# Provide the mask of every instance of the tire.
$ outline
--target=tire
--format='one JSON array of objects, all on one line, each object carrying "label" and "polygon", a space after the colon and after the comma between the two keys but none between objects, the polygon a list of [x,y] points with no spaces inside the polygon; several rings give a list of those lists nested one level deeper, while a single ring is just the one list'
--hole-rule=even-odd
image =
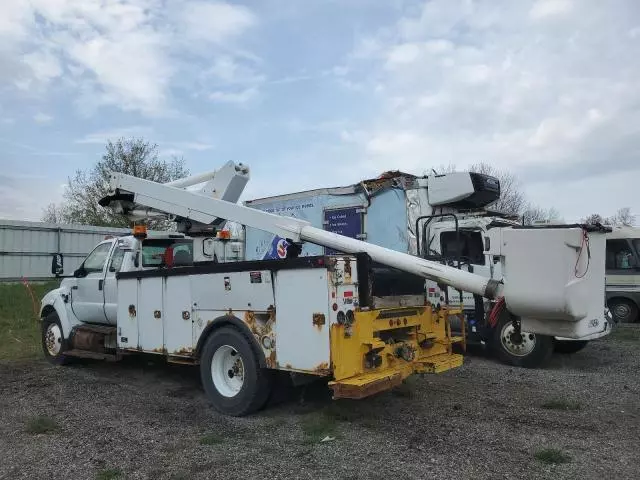
[{"label": "tire", "polygon": [[521,333],[522,337],[518,339],[513,330],[511,318],[508,312],[504,312],[500,315],[500,319],[494,330],[493,335],[492,348],[499,360],[506,364],[518,367],[529,368],[538,368],[544,366],[551,356],[554,348],[553,337],[524,332]]},{"label": "tire", "polygon": [[41,340],[43,352],[46,360],[55,365],[64,365],[70,363],[70,358],[63,354],[68,348],[67,340],[64,337],[60,321],[57,313],[52,312],[43,319],[41,323]]},{"label": "tire", "polygon": [[638,321],[638,308],[635,303],[627,299],[620,298],[618,299],[613,299],[608,302],[608,306],[615,322],[618,323],[634,323]]},{"label": "tire", "polygon": [[271,372],[260,367],[259,360],[259,353],[253,341],[242,332],[232,327],[222,327],[211,334],[205,343],[200,360],[200,368],[202,385],[214,408],[224,414],[232,416],[244,416],[260,410],[266,403],[270,395],[272,383]]},{"label": "tire", "polygon": [[583,349],[589,342],[585,340],[572,341],[568,341],[556,340],[554,344],[554,352],[564,354],[572,354],[577,352]]}]

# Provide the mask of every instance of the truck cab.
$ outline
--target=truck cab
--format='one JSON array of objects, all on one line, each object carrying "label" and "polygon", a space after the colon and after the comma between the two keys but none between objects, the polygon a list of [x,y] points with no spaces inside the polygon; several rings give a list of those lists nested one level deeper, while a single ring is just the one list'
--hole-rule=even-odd
[{"label": "truck cab", "polygon": [[[70,277],[64,277],[59,288],[49,292],[42,300],[41,313],[44,317],[53,310],[58,310],[64,333],[68,333],[74,326],[80,324],[117,325],[117,301],[118,297],[116,276],[118,272],[142,271],[176,265],[189,265],[193,263],[193,239],[174,233],[153,233],[143,239],[131,235],[119,237],[108,237],[96,245]],[[59,254],[54,256],[52,264],[52,272],[58,276],[64,273],[63,258]]]}]

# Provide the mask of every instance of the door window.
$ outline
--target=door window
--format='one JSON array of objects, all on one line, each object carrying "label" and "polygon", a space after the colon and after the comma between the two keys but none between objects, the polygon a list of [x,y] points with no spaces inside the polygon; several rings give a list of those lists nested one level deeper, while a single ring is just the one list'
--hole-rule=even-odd
[{"label": "door window", "polygon": [[623,270],[632,269],[637,266],[636,258],[633,251],[632,244],[628,241],[624,239],[607,240],[606,255],[606,268],[610,270]]},{"label": "door window", "polygon": [[117,247],[116,247],[112,256],[109,269],[110,272],[119,272],[121,268],[124,257],[125,251]]},{"label": "door window", "polygon": [[83,267],[87,273],[98,272],[102,272],[112,245],[112,242],[99,244],[87,257],[84,262]]},{"label": "door window", "polygon": [[442,256],[450,260],[457,260],[459,254],[461,262],[479,265],[485,265],[484,245],[481,231],[459,230],[459,240],[455,231],[441,232],[440,239]]}]

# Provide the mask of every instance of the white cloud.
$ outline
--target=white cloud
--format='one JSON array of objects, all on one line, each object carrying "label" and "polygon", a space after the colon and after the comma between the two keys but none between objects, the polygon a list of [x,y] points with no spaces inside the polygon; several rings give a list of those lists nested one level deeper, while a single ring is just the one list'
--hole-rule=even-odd
[{"label": "white cloud", "polygon": [[0,83],[9,82],[30,94],[43,90],[55,82],[77,92],[79,108],[86,113],[104,105],[112,105],[124,110],[133,110],[149,115],[157,115],[167,111],[171,87],[179,70],[188,67],[185,58],[195,55],[202,58],[210,58],[222,52],[230,59],[249,55],[229,48],[248,29],[257,23],[257,17],[246,7],[220,1],[210,2],[187,0],[179,5],[158,0],[104,0],[100,2],[88,2],[84,0],[4,0],[0,5],[0,60],[5,67],[0,74]]},{"label": "white cloud", "polygon": [[420,49],[419,45],[412,43],[403,43],[405,44],[398,45],[391,48],[388,54],[388,64],[392,65],[395,64],[407,64],[412,63],[417,60],[420,54]]},{"label": "white cloud", "polygon": [[573,2],[570,0],[537,0],[532,7],[529,13],[530,17],[535,20],[538,20],[550,17],[567,14],[573,9]]},{"label": "white cloud", "polygon": [[199,142],[176,142],[171,144],[179,148],[188,150],[203,151],[209,150],[213,148],[213,145],[209,143]]},{"label": "white cloud", "polygon": [[221,2],[192,1],[181,7],[182,28],[185,34],[190,38],[196,41],[205,41],[213,43],[220,43],[239,35],[257,23],[257,17],[247,7]]},{"label": "white cloud", "polygon": [[256,87],[253,87],[242,90],[233,92],[229,91],[215,91],[209,94],[209,99],[215,102],[227,103],[236,104],[244,104],[249,102],[258,96],[258,91]]},{"label": "white cloud", "polygon": [[35,122],[42,124],[48,123],[52,121],[53,117],[42,112],[38,112],[33,118]]},{"label": "white cloud", "polygon": [[159,151],[158,154],[161,157],[169,157],[176,156],[178,157],[183,155],[184,151],[180,149],[174,148],[167,148]]},{"label": "white cloud", "polygon": [[[463,0],[426,0],[420,10],[384,27],[375,35],[367,34],[347,57],[347,66],[351,72],[366,72],[368,91],[377,109],[371,120],[360,125],[356,132],[345,132],[341,138],[350,145],[358,145],[361,166],[375,171],[397,168],[421,173],[434,165],[454,164],[461,168],[482,161],[517,173],[529,187],[561,174],[577,180],[628,170],[636,166],[640,134],[640,91],[636,87],[640,66],[634,59],[640,54],[640,47],[629,33],[638,28],[638,17],[630,14],[635,7],[635,0],[621,0],[620,8],[610,9],[605,2],[582,2],[579,9],[570,1],[474,2]],[[615,185],[603,189],[615,200],[618,196]],[[351,74],[346,80],[356,81]]]},{"label": "white cloud", "polygon": [[131,127],[126,127],[92,133],[88,134],[81,138],[76,140],[75,143],[80,144],[99,144],[103,145],[110,141],[115,141],[122,138],[150,135],[151,131],[150,127],[140,126],[129,126]]}]

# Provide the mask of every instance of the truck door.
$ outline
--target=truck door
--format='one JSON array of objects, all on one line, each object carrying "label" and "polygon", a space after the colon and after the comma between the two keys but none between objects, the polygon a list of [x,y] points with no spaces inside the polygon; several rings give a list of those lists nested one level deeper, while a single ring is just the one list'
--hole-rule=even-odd
[{"label": "truck door", "polygon": [[[366,237],[363,232],[364,228],[364,213],[365,209],[361,206],[354,206],[345,208],[325,209],[323,224],[325,230],[348,237],[365,241]],[[325,254],[328,255],[339,253],[329,248],[325,248]]]},{"label": "truck door", "polygon": [[104,297],[104,313],[108,323],[111,324],[116,325],[117,321],[117,285],[116,274],[121,268],[125,252],[120,248],[119,248],[117,241],[110,259],[108,263],[108,267],[105,274],[103,289]]},{"label": "truck door", "polygon": [[86,258],[80,267],[76,272],[76,284],[72,287],[71,304],[73,312],[80,321],[90,323],[105,323],[106,319],[104,307],[104,295],[103,291],[106,266],[114,241],[106,241],[98,245]]}]

